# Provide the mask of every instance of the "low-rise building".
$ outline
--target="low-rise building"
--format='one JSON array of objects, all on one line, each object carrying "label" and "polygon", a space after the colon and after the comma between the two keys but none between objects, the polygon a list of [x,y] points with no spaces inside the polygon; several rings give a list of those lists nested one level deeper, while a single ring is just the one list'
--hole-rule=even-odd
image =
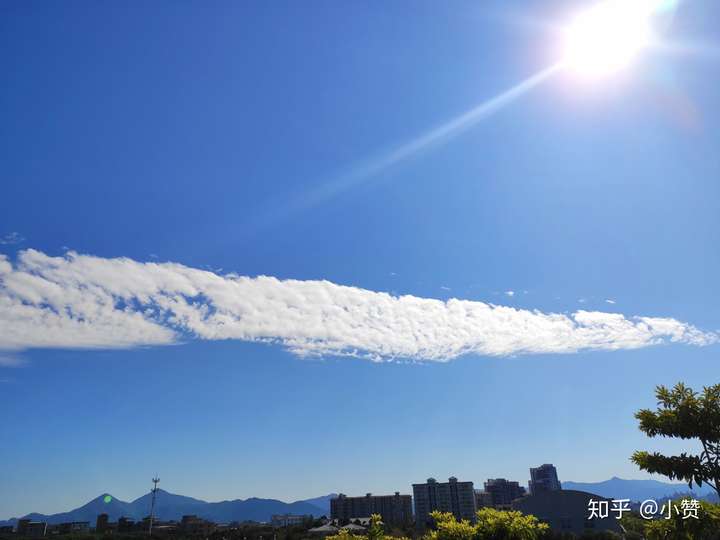
[{"label": "low-rise building", "polygon": [[358,535],[364,535],[367,531],[367,527],[360,525],[356,523],[349,523],[349,524],[342,526],[340,530],[345,530],[350,532],[351,534]]},{"label": "low-rise building", "polygon": [[96,525],[95,529],[97,533],[104,533],[109,527],[109,515],[106,513],[102,513],[97,516],[96,521]]},{"label": "low-rise building", "polygon": [[175,535],[178,529],[178,524],[175,522],[162,522],[157,525],[153,524],[152,532],[153,536],[166,536]]},{"label": "low-rise building", "polygon": [[135,528],[135,521],[129,518],[123,516],[118,519],[117,529],[119,533],[127,533],[132,532]]},{"label": "low-rise building", "polygon": [[215,524],[209,521],[202,519],[195,515],[183,515],[179,528],[186,536],[209,536],[215,529]]},{"label": "low-rise building", "polygon": [[339,532],[339,528],[329,523],[327,523],[321,526],[309,529],[308,533],[314,536],[323,537],[331,535],[335,535]]},{"label": "low-rise building", "polygon": [[20,519],[17,524],[17,532],[18,536],[33,538],[37,538],[44,537],[47,532],[47,523],[39,521],[32,521],[29,519]]},{"label": "low-rise building", "polygon": [[95,531],[100,534],[110,534],[118,529],[118,523],[109,521],[109,515],[106,513],[102,513],[97,516],[96,522]]},{"label": "low-rise building", "polygon": [[[371,517],[363,517],[361,518],[354,518],[350,523],[355,525],[359,525],[367,529],[371,524]],[[340,527],[342,526],[339,520],[331,520],[330,523],[335,526]]]},{"label": "low-rise building", "polygon": [[59,534],[86,534],[90,532],[90,522],[66,522],[59,524],[56,528]]},{"label": "low-rise building", "polygon": [[277,528],[295,526],[301,526],[312,522],[314,516],[307,514],[304,515],[288,514],[271,515],[271,525]]}]

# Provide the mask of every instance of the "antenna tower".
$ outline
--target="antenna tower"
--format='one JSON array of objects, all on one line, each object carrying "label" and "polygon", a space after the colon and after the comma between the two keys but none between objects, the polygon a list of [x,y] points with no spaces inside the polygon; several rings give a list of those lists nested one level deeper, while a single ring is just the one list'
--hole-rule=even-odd
[{"label": "antenna tower", "polygon": [[151,535],[152,531],[154,516],[154,511],[156,499],[156,494],[158,489],[157,485],[160,480],[157,476],[152,479],[154,486],[151,492],[152,493],[151,506],[150,516],[149,523],[149,529],[148,534]]}]

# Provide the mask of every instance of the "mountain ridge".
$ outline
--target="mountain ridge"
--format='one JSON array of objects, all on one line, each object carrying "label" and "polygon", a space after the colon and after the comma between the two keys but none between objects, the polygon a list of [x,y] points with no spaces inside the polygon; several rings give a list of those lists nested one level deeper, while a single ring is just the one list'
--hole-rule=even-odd
[{"label": "mountain ridge", "polygon": [[599,482],[561,482],[563,489],[583,491],[595,494],[604,497],[614,499],[629,499],[634,502],[639,502],[649,499],[659,499],[671,497],[682,494],[689,494],[697,498],[705,498],[714,494],[711,487],[705,484],[701,487],[694,486],[692,490],[684,483],[671,483],[650,479],[638,480],[615,477]]},{"label": "mountain ridge", "polygon": [[[310,514],[316,517],[329,514],[329,495],[312,499],[318,501],[328,498],[328,508],[314,505],[304,500],[289,503],[275,499],[267,499],[254,497],[214,502],[208,502],[158,489],[157,494],[155,512],[156,518],[160,520],[180,520],[184,514],[192,514],[219,523],[233,521],[269,521],[273,514],[291,513],[296,514]],[[149,515],[151,494],[147,493],[129,502],[118,499],[108,493],[103,493],[81,506],[70,511],[51,514],[32,512],[21,517],[0,521],[0,525],[14,525],[18,519],[26,518],[36,521],[45,521],[49,524],[55,524],[74,521],[89,521],[93,526],[98,514],[107,513],[112,522],[123,516],[136,520],[140,520]]]}]

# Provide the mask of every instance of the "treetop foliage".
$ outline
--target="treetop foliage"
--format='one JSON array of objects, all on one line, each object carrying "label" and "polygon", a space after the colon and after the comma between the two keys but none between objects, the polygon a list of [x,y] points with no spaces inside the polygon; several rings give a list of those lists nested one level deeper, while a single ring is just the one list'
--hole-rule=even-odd
[{"label": "treetop foliage", "polygon": [[706,481],[720,496],[720,384],[703,388],[703,393],[697,393],[682,383],[678,383],[672,389],[662,386],[655,388],[658,405],[657,410],[643,409],[637,412],[635,416],[639,422],[639,428],[650,437],[663,437],[698,440],[702,448],[701,453],[697,455],[685,453],[675,456],[667,456],[656,452],[636,451],[630,459],[643,470],[664,475],[671,479],[684,480],[692,490],[693,483],[700,486]]},{"label": "treetop foliage", "polygon": [[482,508],[476,512],[476,524],[465,520],[458,521],[452,513],[433,512],[431,515],[437,528],[425,534],[425,540],[539,540],[549,529],[548,525],[539,521],[535,516],[527,515],[517,511],[504,511],[491,508]]}]

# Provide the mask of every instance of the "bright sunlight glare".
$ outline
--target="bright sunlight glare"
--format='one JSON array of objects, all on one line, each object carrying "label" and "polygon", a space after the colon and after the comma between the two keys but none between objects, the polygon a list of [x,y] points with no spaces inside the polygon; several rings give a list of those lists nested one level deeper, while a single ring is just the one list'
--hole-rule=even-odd
[{"label": "bright sunlight glare", "polygon": [[566,29],[564,44],[564,63],[567,68],[582,75],[592,77],[603,76],[617,71],[629,65],[640,51],[651,44],[653,39],[652,19],[658,4],[657,0],[605,0],[577,16]]}]

